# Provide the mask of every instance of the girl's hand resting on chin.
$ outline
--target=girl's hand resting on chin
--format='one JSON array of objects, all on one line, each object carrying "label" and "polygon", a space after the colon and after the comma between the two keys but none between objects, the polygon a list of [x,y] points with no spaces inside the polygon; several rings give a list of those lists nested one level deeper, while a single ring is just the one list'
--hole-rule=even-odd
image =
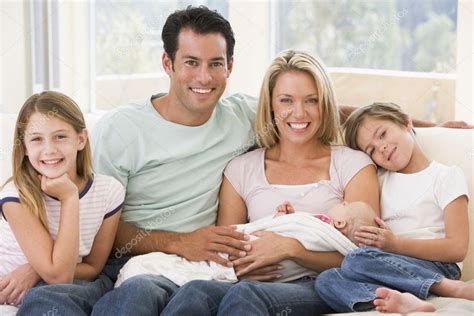
[{"label": "girl's hand resting on chin", "polygon": [[56,178],[49,178],[43,175],[39,175],[41,182],[41,190],[47,194],[56,198],[61,201],[65,200],[72,197],[78,197],[79,192],[78,191],[78,187],[72,181],[67,173],[66,173],[61,176]]}]

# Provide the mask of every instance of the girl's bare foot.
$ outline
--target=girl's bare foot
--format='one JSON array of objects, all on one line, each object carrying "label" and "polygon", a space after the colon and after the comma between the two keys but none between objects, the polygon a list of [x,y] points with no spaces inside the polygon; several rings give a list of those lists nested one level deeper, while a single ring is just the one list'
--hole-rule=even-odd
[{"label": "girl's bare foot", "polygon": [[452,280],[444,278],[439,283],[434,283],[429,291],[440,296],[460,298],[471,300],[474,300],[474,283],[468,283],[458,280]]},{"label": "girl's bare foot", "polygon": [[434,305],[428,302],[424,301],[409,293],[401,293],[397,291],[386,288],[378,288],[376,291],[377,299],[373,301],[377,311],[384,313],[400,313],[404,314],[407,313],[420,311],[421,312],[434,312],[435,310]]},{"label": "girl's bare foot", "polygon": [[[470,300],[474,300],[474,284],[472,283],[467,283],[463,282],[463,283],[460,287],[459,298],[462,298]],[[462,282],[461,280],[460,282]]]}]

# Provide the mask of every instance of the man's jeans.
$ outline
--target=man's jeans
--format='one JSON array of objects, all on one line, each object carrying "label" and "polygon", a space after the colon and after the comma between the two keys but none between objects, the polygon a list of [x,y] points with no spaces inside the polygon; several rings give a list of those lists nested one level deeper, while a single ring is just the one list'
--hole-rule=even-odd
[{"label": "man's jeans", "polygon": [[37,286],[29,290],[24,297],[21,302],[20,308],[17,314],[18,316],[25,315],[31,316],[42,315],[90,315],[94,305],[103,295],[112,289],[118,273],[120,269],[129,258],[123,258],[119,260],[110,258],[103,270],[103,271],[95,281],[91,282],[80,280],[74,280],[74,284],[59,284],[49,285],[41,281]]},{"label": "man's jeans", "polygon": [[375,308],[372,303],[376,296],[375,292],[377,288],[384,287],[411,293],[422,299],[426,299],[433,284],[444,278],[459,279],[460,275],[460,270],[456,264],[450,263],[433,262],[385,252],[377,248],[367,247],[354,250],[346,256],[341,267],[328,270],[320,274],[317,278],[315,285],[316,291],[336,312],[363,311]]},{"label": "man's jeans", "polygon": [[161,315],[227,315],[311,315],[332,312],[328,305],[321,300],[313,288],[315,279],[307,277],[292,282],[282,283],[259,282],[253,281],[244,281],[234,284],[215,281],[191,281],[180,288],[175,294]]},{"label": "man's jeans", "polygon": [[174,292],[178,289],[177,285],[165,277],[148,274],[136,276],[126,280],[118,287],[104,295],[95,305],[92,314],[98,316],[109,315],[113,316],[126,315],[140,316],[138,315],[159,315],[170,299]]}]

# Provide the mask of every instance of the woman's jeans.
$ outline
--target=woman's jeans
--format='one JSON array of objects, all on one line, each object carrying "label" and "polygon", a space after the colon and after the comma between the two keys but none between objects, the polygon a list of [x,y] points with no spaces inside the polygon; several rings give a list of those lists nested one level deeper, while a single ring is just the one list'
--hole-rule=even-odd
[{"label": "woman's jeans", "polygon": [[433,262],[385,252],[377,248],[369,247],[363,247],[350,252],[345,258],[340,268],[334,268],[321,273],[317,278],[315,285],[316,290],[322,299],[337,312],[363,311],[375,308],[372,303],[376,296],[375,292],[377,288],[386,287],[400,291],[411,293],[422,299],[426,299],[433,284],[445,278],[460,279],[460,270],[456,264],[452,263]]},{"label": "woman's jeans", "polygon": [[333,311],[320,299],[314,289],[314,278],[306,277],[295,281],[284,283],[279,283],[248,281],[242,281],[236,284],[214,281],[205,281],[199,280],[190,282],[181,287],[175,294],[161,315],[185,315],[189,316],[196,315],[202,316],[209,315],[277,315],[281,316],[290,315],[316,315]]}]

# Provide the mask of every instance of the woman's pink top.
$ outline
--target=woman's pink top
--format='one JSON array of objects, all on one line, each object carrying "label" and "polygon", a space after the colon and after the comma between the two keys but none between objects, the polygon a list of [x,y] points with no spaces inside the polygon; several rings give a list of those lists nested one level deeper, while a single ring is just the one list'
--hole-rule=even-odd
[{"label": "woman's pink top", "polygon": [[279,205],[286,201],[290,202],[297,212],[307,212],[313,214],[320,213],[325,214],[334,205],[343,201],[345,189],[349,182],[361,169],[374,163],[365,153],[353,150],[344,146],[332,146],[330,168],[329,173],[330,179],[320,181],[311,185],[294,185],[301,188],[300,195],[295,195],[293,190],[292,194],[287,194],[281,188],[275,187],[267,181],[264,165],[265,149],[261,148],[242,155],[232,160],[225,169],[224,174],[233,187],[246,203],[248,221],[252,222],[274,213]]}]

